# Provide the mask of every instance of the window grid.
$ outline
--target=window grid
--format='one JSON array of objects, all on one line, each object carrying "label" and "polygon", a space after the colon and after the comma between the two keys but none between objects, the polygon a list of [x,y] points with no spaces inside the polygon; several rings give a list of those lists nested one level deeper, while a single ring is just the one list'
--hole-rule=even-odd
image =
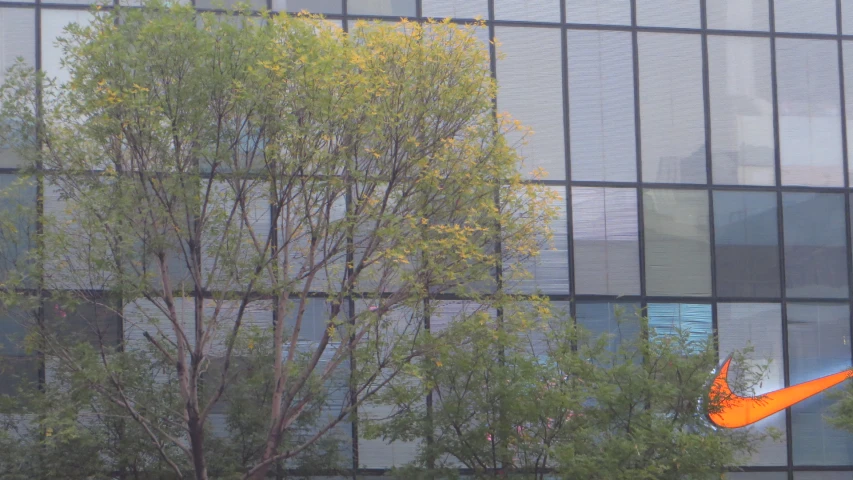
[{"label": "window grid", "polygon": [[[640,294],[619,297],[619,301],[636,301],[644,308],[650,303],[710,303],[712,310],[713,328],[717,329],[717,304],[727,302],[772,303],[788,304],[785,284],[784,222],[782,192],[807,192],[842,193],[845,207],[846,261],[848,280],[848,294],[845,302],[849,305],[853,296],[853,260],[850,253],[852,239],[850,178],[845,100],[843,49],[845,40],[853,40],[852,32],[842,33],[842,0],[835,0],[836,33],[776,32],[774,1],[768,0],[769,26],[768,31],[718,29],[708,28],[707,8],[708,0],[700,0],[700,28],[657,26],[639,26],[637,20],[637,0],[630,0],[631,25],[567,23],[567,2],[560,1],[559,22],[534,22],[510,20],[495,20],[495,0],[487,0],[489,39],[495,38],[495,26],[512,27],[559,28],[561,32],[562,107],[563,111],[566,180],[545,180],[536,183],[566,187],[566,203],[570,286],[575,285],[572,208],[572,186],[636,188],[639,231]],[[624,31],[632,34],[633,79],[637,182],[577,181],[572,179],[569,127],[569,72],[567,46],[568,32],[573,30]],[[701,36],[702,48],[702,83],[705,129],[705,146],[707,181],[699,185],[688,185],[644,182],[642,176],[641,139],[642,127],[639,112],[639,79],[638,36],[642,32],[682,33]],[[775,184],[771,186],[747,185],[714,185],[712,176],[711,133],[709,86],[708,35],[761,37],[770,39],[775,171]],[[779,109],[777,93],[776,38],[834,40],[837,45],[842,137],[843,187],[782,186],[779,140]],[[711,296],[702,298],[647,296],[646,289],[643,224],[643,190],[668,189],[705,190],[709,200],[711,255]],[[742,298],[728,298],[717,295],[713,195],[714,191],[763,191],[776,193],[781,291],[778,297]],[[13,2],[0,0],[0,8],[35,9],[35,68],[42,69],[42,45],[41,10],[83,10],[91,8],[85,4],[61,4],[36,0],[32,2]],[[743,467],[746,472],[787,472],[789,479],[794,479],[794,471],[853,471],[853,465],[810,467],[792,465],[791,412],[786,415],[787,431],[787,467]],[[350,19],[378,19],[395,20],[392,16],[349,15],[346,0],[341,0],[341,14],[329,14],[329,18],[342,20],[345,30]],[[616,297],[609,295],[582,295],[566,293],[550,295],[553,300],[602,301],[615,301]],[[787,308],[782,308],[782,348],[787,352]],[[822,298],[797,298],[797,302],[834,303],[840,299]],[[43,214],[43,187],[40,183],[37,187],[37,210]],[[416,18],[423,21],[423,0],[415,0]],[[490,46],[492,75],[495,76],[496,53],[494,45]],[[785,384],[790,384],[790,368],[785,354],[784,369]],[[357,441],[353,441],[353,467],[359,467]],[[16,168],[0,168],[0,173],[16,173]],[[358,438],[357,422],[352,427],[353,440]],[[43,360],[39,370],[40,381],[44,381]],[[272,9],[274,0],[265,0],[266,8]],[[576,301],[571,302],[571,314],[576,314]],[[452,19],[461,24],[473,19]],[[44,225],[38,220],[36,227],[40,232]],[[364,473],[376,470],[367,468]]]}]

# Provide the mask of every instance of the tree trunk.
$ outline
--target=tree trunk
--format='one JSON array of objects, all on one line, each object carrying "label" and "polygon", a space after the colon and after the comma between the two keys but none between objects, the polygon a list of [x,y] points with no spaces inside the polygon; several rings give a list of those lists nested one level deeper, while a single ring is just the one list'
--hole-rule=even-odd
[{"label": "tree trunk", "polygon": [[204,453],[204,435],[203,426],[199,420],[198,412],[193,409],[189,409],[189,420],[188,424],[193,465],[195,473],[195,480],[208,480],[208,475]]}]

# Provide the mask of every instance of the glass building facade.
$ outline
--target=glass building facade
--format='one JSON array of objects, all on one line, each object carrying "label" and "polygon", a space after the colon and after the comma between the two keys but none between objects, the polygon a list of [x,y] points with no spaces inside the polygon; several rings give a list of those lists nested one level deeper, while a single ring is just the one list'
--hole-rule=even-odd
[{"label": "glass building facade", "polygon": [[[751,343],[757,357],[774,360],[763,390],[768,392],[850,367],[853,350],[851,335],[851,222],[853,169],[849,162],[853,125],[853,0],[250,0],[252,8],[323,13],[346,28],[354,19],[451,18],[461,23],[483,18],[482,44],[491,51],[493,72],[499,83],[498,109],[507,111],[536,132],[521,149],[526,161],[524,174],[541,167],[548,175],[538,181],[561,193],[554,248],[528,267],[535,277],[517,287],[522,291],[539,290],[566,304],[577,320],[597,332],[611,329],[615,308],[644,308],[660,333],[674,326],[688,326],[698,335],[718,333],[720,356]],[[730,480],[832,480],[853,478],[853,437],[830,427],[823,418],[832,401],[823,394],[760,422],[758,428],[773,426],[783,433],[782,442],[767,442]],[[0,70],[4,71],[18,57],[62,80],[61,53],[54,42],[68,22],[86,22],[90,5],[82,0],[0,0]],[[406,464],[417,445],[358,439],[352,442],[353,462],[368,472]],[[9,344],[1,354],[16,361],[21,375],[37,375],[37,360]],[[0,147],[0,186],[14,182],[20,159]],[[35,201],[35,191],[24,190],[0,208]],[[0,318],[0,333],[13,335],[14,324]],[[43,209],[63,210],[47,192]],[[222,3],[196,0],[198,9],[220,8]],[[0,394],[14,390],[10,379],[0,379]],[[139,332],[115,328],[129,342]],[[0,259],[1,281],[12,260]]]}]

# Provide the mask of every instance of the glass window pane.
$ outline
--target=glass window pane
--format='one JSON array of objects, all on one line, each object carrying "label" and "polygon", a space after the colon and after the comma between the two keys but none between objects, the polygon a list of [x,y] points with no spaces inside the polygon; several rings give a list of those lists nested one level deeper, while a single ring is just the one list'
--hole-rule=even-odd
[{"label": "glass window pane", "polygon": [[[721,360],[736,350],[740,351],[749,346],[754,349],[749,356],[747,365],[733,365],[729,375],[735,375],[743,368],[766,366],[768,370],[759,385],[755,386],[755,393],[764,394],[784,387],[784,361],[783,354],[781,308],[781,304],[737,303],[720,303],[717,307],[717,319],[719,351]],[[780,442],[767,438],[758,446],[758,450],[745,465],[786,465],[787,449],[783,438]],[[772,427],[784,433],[786,428],[784,411],[756,423],[755,428],[762,430]]]},{"label": "glass window pane", "polygon": [[583,294],[595,294],[626,295],[639,293],[639,259],[637,194],[636,189],[572,187],[573,229],[576,293]]},{"label": "glass window pane", "polygon": [[22,356],[27,354],[24,342],[28,331],[28,326],[33,324],[34,319],[25,311],[18,308],[7,308],[4,305],[0,311],[0,356]]},{"label": "glass window pane", "polygon": [[688,333],[689,342],[705,342],[713,332],[712,323],[712,310],[710,304],[660,304],[650,303],[647,307],[647,314],[650,328],[654,329],[656,336],[675,335],[677,329]]},{"label": "glass window pane", "polygon": [[800,32],[833,34],[837,33],[836,14],[836,0],[809,0],[805,3],[801,0],[774,0],[775,28],[777,32]]},{"label": "glass window pane", "polygon": [[559,0],[494,0],[495,18],[499,20],[518,20],[527,21],[560,22],[560,7]]},{"label": "glass window pane", "polygon": [[788,480],[788,476],[787,472],[727,472],[723,478],[723,480]]},{"label": "glass window pane", "polygon": [[[789,303],[787,307],[788,345],[790,384],[794,385],[844,370],[851,365],[850,334],[850,314],[848,305],[811,304]],[[824,417],[832,403],[825,392],[791,406],[793,450],[793,461],[795,465],[843,465],[853,463],[853,436],[832,428],[826,422]],[[833,391],[844,386],[836,386]]]},{"label": "glass window pane", "polygon": [[848,294],[847,250],[846,245],[844,198],[842,194],[808,193],[783,193],[783,212],[786,291],[789,297],[847,298]]},{"label": "glass window pane", "polygon": [[566,8],[566,22],[571,23],[598,24],[606,24],[631,25],[630,0],[565,0]]},{"label": "glass window pane", "polygon": [[379,15],[412,17],[416,15],[415,0],[348,0],[348,13],[356,15]]},{"label": "glass window pane", "polygon": [[32,389],[38,382],[39,358],[32,356],[8,356],[6,357],[0,357],[0,396],[6,395],[11,396],[15,396],[19,389],[28,384]]},{"label": "glass window pane", "polygon": [[716,277],[717,295],[723,297],[780,297],[780,274],[776,193],[770,192],[715,191],[714,196],[714,214]]},{"label": "glass window pane", "polygon": [[841,0],[842,28],[842,33],[848,35],[853,34],[853,0]]},{"label": "glass window pane", "polygon": [[842,472],[840,471],[794,471],[794,480],[850,480],[851,475],[849,471]]},{"label": "glass window pane", "polygon": [[837,46],[835,41],[780,38],[776,40],[777,72],[777,82],[782,183],[788,185],[838,186],[843,184],[839,80]]},{"label": "glass window pane", "polygon": [[710,235],[707,191],[660,190],[650,189],[644,191],[643,201],[644,223],[646,291],[648,295],[679,296],[677,295],[706,296],[711,295],[710,254]]},{"label": "glass window pane", "polygon": [[769,27],[769,9],[767,0],[713,0],[706,2],[706,11],[708,28],[713,29],[754,30],[766,31]]},{"label": "glass window pane", "polygon": [[773,108],[771,78],[771,60],[769,39],[753,37],[709,36],[708,40],[713,182],[717,184],[775,185],[775,155],[773,126]]},{"label": "glass window pane", "polygon": [[273,10],[280,11],[296,12],[307,11],[312,13],[331,14],[342,14],[342,0],[273,0],[272,6]]},{"label": "glass window pane", "polygon": [[701,37],[697,35],[649,33],[639,33],[640,103],[642,143],[643,182],[689,183],[706,183],[705,133],[702,70]]},{"label": "glass window pane", "polygon": [[[500,50],[505,56],[497,61],[497,78],[499,86],[498,101],[498,110],[509,114],[534,132],[527,140],[526,145],[519,145],[519,151],[524,158],[523,173],[528,176],[537,166],[543,168],[548,174],[546,178],[554,180],[565,179],[564,131],[562,102],[561,39],[560,31],[556,29],[505,27],[496,27],[497,41],[501,44]],[[519,144],[522,136],[515,134],[508,137],[508,142]]]},{"label": "glass window pane", "polygon": [[636,182],[636,152],[632,44],[631,34],[627,32],[583,31],[570,30],[568,34],[568,52],[570,133],[573,180]]},{"label": "glass window pane", "polygon": [[[7,70],[16,63],[18,57],[22,57],[29,66],[35,66],[35,10],[31,9],[9,8],[0,8],[0,85],[3,84]],[[22,163],[22,159],[10,148],[0,143],[0,167],[17,167]]]},{"label": "glass window pane", "polygon": [[[10,175],[2,174],[0,178],[0,282],[8,281],[10,273],[17,272],[21,275],[26,275],[27,271],[22,264],[34,238],[36,231],[35,219],[36,211],[36,189],[34,181],[21,179],[16,175]],[[25,282],[24,286],[31,285]]]},{"label": "glass window pane", "polygon": [[700,28],[700,5],[698,0],[637,0],[637,24],[643,26],[654,26],[673,27],[696,28]]},{"label": "glass window pane", "polygon": [[[544,244],[538,257],[524,261],[522,265],[518,266],[533,277],[515,282],[505,272],[505,282],[512,291],[532,293],[538,291],[545,293],[568,294],[570,289],[569,278],[568,241],[565,187],[549,187],[553,191],[559,195],[559,199],[551,206],[557,210],[557,215],[551,225],[553,236],[552,245]],[[505,262],[504,267],[514,267]]]},{"label": "glass window pane", "polygon": [[34,9],[10,8],[0,8],[0,84],[2,84],[6,71],[16,62],[18,57],[23,57],[27,64],[35,66],[35,13]]},{"label": "glass window pane", "polygon": [[483,19],[488,19],[488,6],[486,0],[422,0],[422,7],[423,15],[428,18],[439,17],[470,18],[474,18],[479,17]]},{"label": "glass window pane", "polygon": [[62,51],[56,44],[57,39],[66,35],[63,30],[69,23],[77,23],[84,26],[91,22],[93,16],[88,11],[80,10],[62,10],[44,9],[41,13],[42,57],[41,67],[47,76],[54,77],[60,82],[65,82],[70,79],[68,71],[60,67],[60,61],[62,57]]},{"label": "glass window pane", "polygon": [[266,0],[196,0],[195,3],[196,7],[210,9],[232,9],[236,4],[246,3],[249,5],[249,9],[254,10],[259,10],[266,7]]},{"label": "glass window pane", "polygon": [[603,334],[612,335],[608,350],[612,352],[617,351],[621,343],[634,341],[639,337],[640,331],[639,317],[637,315],[640,305],[635,303],[625,302],[578,302],[576,306],[576,320],[578,324],[588,330],[593,341]]},{"label": "glass window pane", "polygon": [[110,306],[107,299],[95,299],[71,306],[61,301],[51,301],[45,301],[45,320],[50,330],[71,344],[85,341],[98,350],[102,346],[106,349],[118,346],[120,342],[121,320],[115,306]]}]

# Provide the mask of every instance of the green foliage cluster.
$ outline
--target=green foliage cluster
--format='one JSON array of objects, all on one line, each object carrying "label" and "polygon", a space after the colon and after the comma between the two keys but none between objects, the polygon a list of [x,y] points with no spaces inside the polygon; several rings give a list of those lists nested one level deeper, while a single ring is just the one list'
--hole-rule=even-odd
[{"label": "green foliage cluster", "polygon": [[[778,441],[778,432],[747,429],[715,429],[705,416],[725,399],[709,397],[708,386],[718,360],[713,338],[697,337],[684,329],[658,335],[639,312],[620,312],[618,334],[594,335],[573,323],[566,315],[541,299],[511,305],[500,323],[482,314],[460,320],[451,327],[460,341],[443,347],[413,373],[417,381],[404,381],[388,390],[380,400],[399,407],[395,415],[373,422],[367,433],[391,441],[420,441],[418,461],[400,470],[401,478],[455,478],[459,467],[474,471],[474,478],[490,478],[641,479],[719,479],[727,469],[744,461],[767,436]],[[736,363],[745,366],[732,381],[732,389],[749,396],[766,372],[766,365],[748,363],[746,352],[737,353]],[[431,404],[423,404],[424,396],[431,395]]]}]

